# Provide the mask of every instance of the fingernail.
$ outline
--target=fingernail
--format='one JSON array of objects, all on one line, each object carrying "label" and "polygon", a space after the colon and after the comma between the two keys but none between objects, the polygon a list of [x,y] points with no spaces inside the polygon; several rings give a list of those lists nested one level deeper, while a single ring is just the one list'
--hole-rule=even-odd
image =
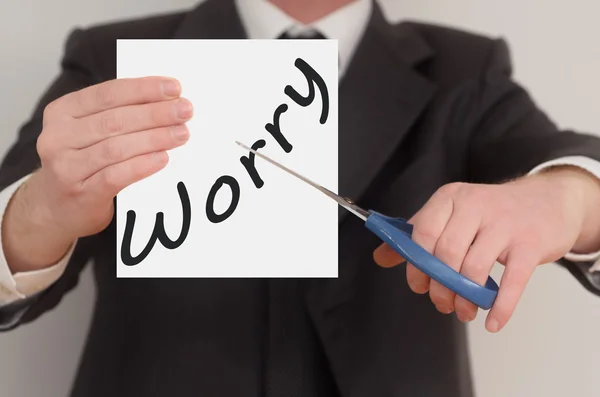
[{"label": "fingernail", "polygon": [[422,284],[416,284],[413,282],[410,286],[412,291],[417,294],[423,294],[427,293],[429,288],[428,285]]},{"label": "fingernail", "polygon": [[162,86],[163,94],[167,97],[177,97],[180,93],[181,89],[179,84],[176,80],[168,79],[170,80],[165,80],[162,82]]},{"label": "fingernail", "polygon": [[186,141],[189,135],[189,131],[185,125],[178,125],[172,127],[172,133],[174,138],[179,141]]},{"label": "fingernail", "polygon": [[453,312],[453,309],[448,307],[442,306],[437,306],[436,304],[436,309],[439,311],[444,314],[449,314]]},{"label": "fingernail", "polygon": [[192,116],[193,112],[193,108],[191,103],[187,100],[183,99],[177,102],[177,113],[180,119],[188,119]]},{"label": "fingernail", "polygon": [[488,326],[488,330],[493,333],[498,332],[499,328],[499,322],[495,319],[493,318],[489,320]]},{"label": "fingernail", "polygon": [[457,312],[457,317],[461,322],[465,323],[469,322],[473,320],[469,315],[465,315],[465,314],[461,312]]}]

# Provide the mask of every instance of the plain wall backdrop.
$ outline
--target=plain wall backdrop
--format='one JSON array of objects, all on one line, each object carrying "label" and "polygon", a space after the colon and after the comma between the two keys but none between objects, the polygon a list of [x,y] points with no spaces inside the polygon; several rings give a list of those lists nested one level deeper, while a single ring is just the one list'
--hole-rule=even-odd
[{"label": "plain wall backdrop", "polygon": [[[491,35],[505,37],[511,45],[516,79],[528,88],[540,106],[562,127],[600,133],[600,121],[597,116],[598,96],[600,85],[600,24],[596,21],[600,11],[600,3],[592,1],[524,0],[491,1],[479,0],[383,0],[382,4],[390,19],[415,19],[447,24]],[[484,326],[485,313],[481,313],[469,327],[472,364],[477,395],[488,397],[530,397],[597,396],[597,376],[600,364],[595,353],[600,346],[600,299],[587,292],[563,269],[551,264],[539,268],[530,283],[512,319],[503,331],[495,335],[486,333]],[[195,0],[52,0],[1,0],[0,9],[0,152],[4,152],[15,139],[18,128],[29,116],[40,95],[59,71],[58,64],[68,32],[75,26],[190,7]],[[95,291],[89,269],[82,277],[79,287],[65,299],[59,308],[45,315],[34,324],[0,336],[0,397],[63,397],[68,393],[88,327]],[[492,274],[499,280],[499,268]]]}]

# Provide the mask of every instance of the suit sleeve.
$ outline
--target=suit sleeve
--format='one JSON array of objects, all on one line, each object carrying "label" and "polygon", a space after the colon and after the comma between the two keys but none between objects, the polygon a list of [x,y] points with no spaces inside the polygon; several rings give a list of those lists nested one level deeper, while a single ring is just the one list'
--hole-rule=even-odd
[{"label": "suit sleeve", "polygon": [[[476,88],[469,101],[472,115],[467,127],[470,131],[469,168],[471,183],[496,183],[526,175],[541,164],[564,158],[581,157],[600,162],[600,138],[589,133],[559,129],[556,125],[535,103],[527,91],[512,79],[512,69],[509,48],[504,40],[496,40],[493,44],[486,63],[484,71],[475,85]],[[587,272],[592,262],[576,262],[563,258],[559,263],[564,266],[591,292],[600,295],[600,274]]]},{"label": "suit sleeve", "polygon": [[[99,82],[94,73],[94,61],[89,43],[84,30],[75,30],[68,36],[61,64],[61,71],[59,75],[43,95],[36,106],[30,119],[21,127],[16,141],[9,150],[0,166],[0,190],[4,190],[11,185],[39,168],[41,164],[36,149],[37,139],[42,129],[43,111],[48,104],[66,94],[89,86]],[[94,236],[81,240],[77,245],[64,271],[57,281],[44,291],[1,307],[0,312],[0,331],[10,330],[21,324],[31,322],[45,312],[55,307],[66,293],[74,288],[77,284],[81,270],[91,257],[97,244],[98,236]]]},{"label": "suit sleeve", "polygon": [[493,183],[525,175],[540,164],[563,157],[576,156],[583,156],[600,161],[600,138],[593,135],[567,130],[560,130],[555,124],[542,110],[538,108],[526,90],[511,79],[512,69],[508,46],[504,40],[498,40],[493,45],[483,74],[479,81],[471,102],[475,116],[470,122],[471,131],[470,164],[471,177],[474,182]]}]

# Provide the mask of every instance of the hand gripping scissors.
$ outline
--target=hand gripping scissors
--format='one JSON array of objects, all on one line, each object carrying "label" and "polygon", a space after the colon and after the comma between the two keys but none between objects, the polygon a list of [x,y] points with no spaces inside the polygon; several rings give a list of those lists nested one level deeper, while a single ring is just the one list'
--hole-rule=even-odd
[{"label": "hand gripping scissors", "polygon": [[412,240],[413,226],[404,219],[389,217],[372,210],[367,211],[356,205],[352,200],[342,197],[319,185],[262,154],[237,141],[238,145],[317,189],[335,201],[341,206],[364,221],[366,227],[411,264],[434,280],[482,309],[487,310],[491,308],[496,298],[498,291],[498,286],[492,278],[488,277],[486,284],[482,286],[470,280],[442,262]]}]

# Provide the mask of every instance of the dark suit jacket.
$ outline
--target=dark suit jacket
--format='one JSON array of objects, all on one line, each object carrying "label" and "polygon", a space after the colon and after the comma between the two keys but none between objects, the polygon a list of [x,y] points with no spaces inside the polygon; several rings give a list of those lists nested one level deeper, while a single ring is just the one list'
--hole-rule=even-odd
[{"label": "dark suit jacket", "polygon": [[[73,397],[118,396],[311,396],[381,397],[402,396],[468,396],[472,395],[464,327],[452,316],[440,315],[426,297],[409,292],[403,267],[385,270],[374,265],[371,252],[380,242],[357,219],[340,215],[340,278],[323,280],[115,279],[115,223],[101,234],[81,240],[66,271],[58,282],[36,297],[0,311],[0,317],[7,330],[32,321],[57,305],[63,296],[76,285],[82,266],[93,258],[98,295],[90,333],[72,393]],[[339,191],[365,207],[408,218],[442,185],[455,181],[491,183],[522,175],[544,161],[567,155],[584,155],[600,160],[600,139],[559,129],[537,108],[525,90],[512,81],[509,52],[505,42],[447,28],[416,23],[389,24],[376,5],[366,33],[339,87]],[[42,111],[49,102],[71,91],[115,78],[116,38],[245,38],[245,34],[232,0],[210,0],[191,11],[100,26],[74,32],[69,38],[62,63],[62,72],[42,98],[31,119],[25,124],[0,169],[0,189],[40,166],[35,144],[42,127]]]}]

